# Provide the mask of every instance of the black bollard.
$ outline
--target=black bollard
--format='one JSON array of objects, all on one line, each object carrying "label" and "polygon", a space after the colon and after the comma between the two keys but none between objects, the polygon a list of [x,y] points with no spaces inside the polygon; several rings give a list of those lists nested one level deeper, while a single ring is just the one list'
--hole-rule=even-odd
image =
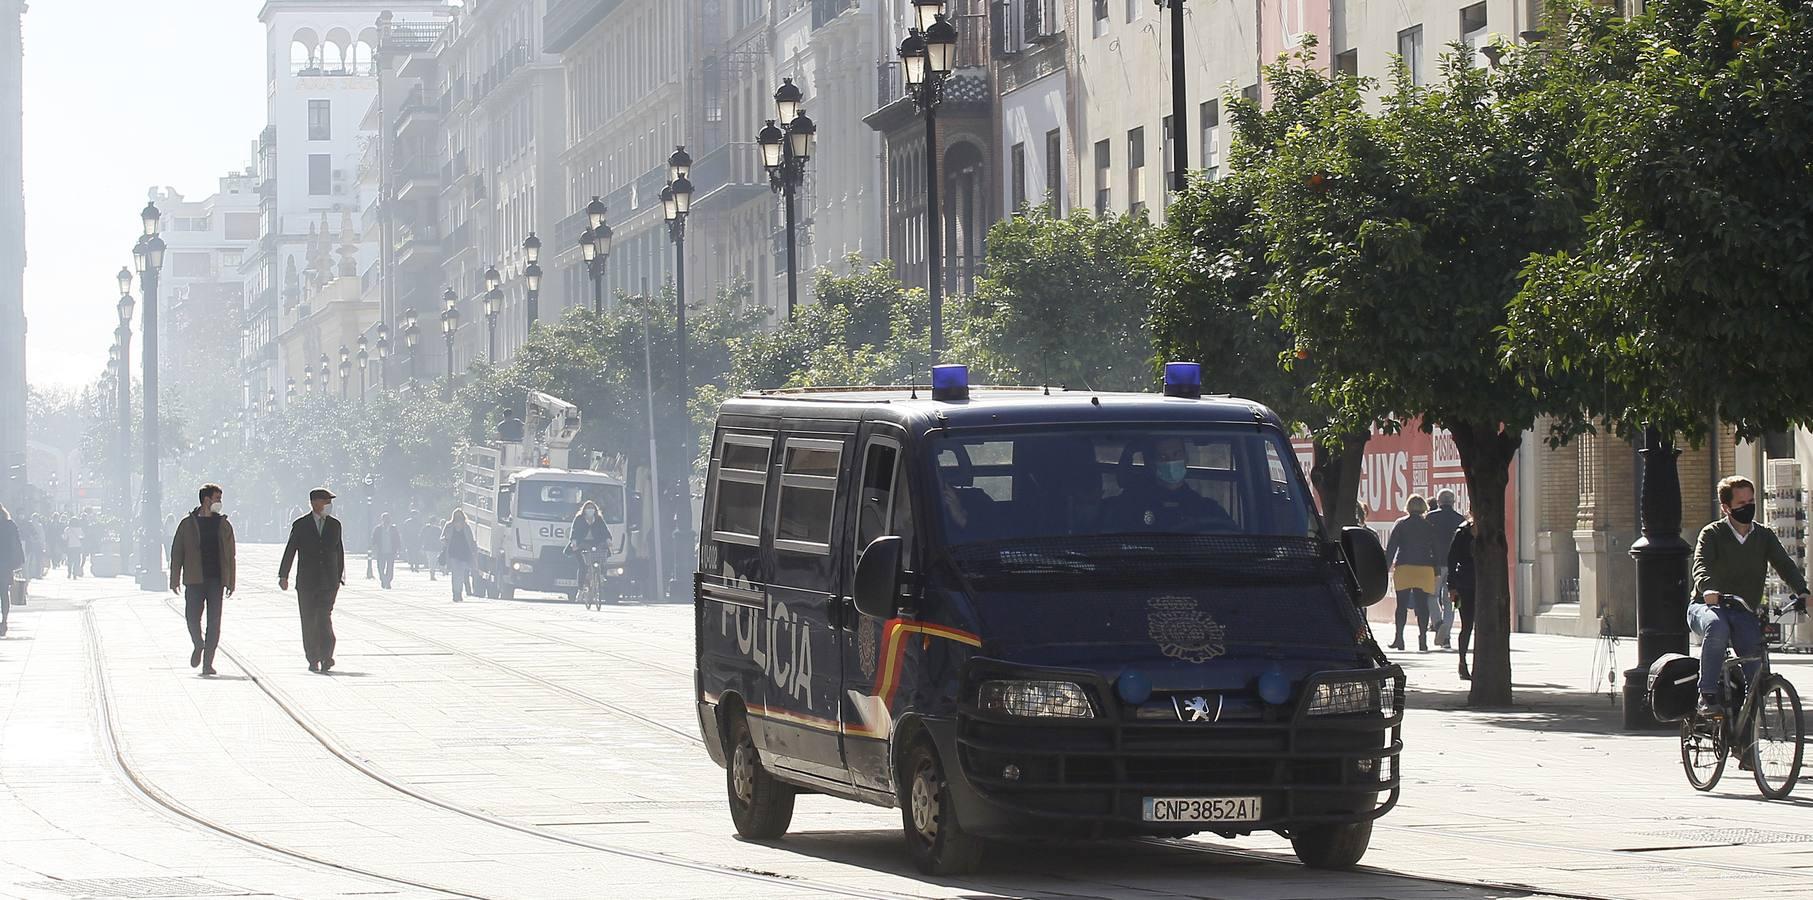
[{"label": "black bollard", "polygon": [[1648,668],[1662,654],[1688,652],[1688,628],[1685,617],[1688,603],[1691,549],[1681,535],[1682,512],[1678,468],[1679,449],[1654,426],[1647,427],[1641,451],[1642,469],[1640,516],[1642,536],[1630,548],[1636,571],[1638,655],[1636,667],[1624,672],[1624,726],[1626,730],[1660,730],[1674,727],[1657,721],[1649,709],[1646,695]]}]

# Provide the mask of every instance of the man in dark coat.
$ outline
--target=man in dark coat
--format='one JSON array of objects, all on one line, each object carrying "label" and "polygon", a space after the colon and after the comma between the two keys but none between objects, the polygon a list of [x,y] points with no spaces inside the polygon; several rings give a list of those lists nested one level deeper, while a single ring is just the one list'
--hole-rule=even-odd
[{"label": "man in dark coat", "polygon": [[4,506],[0,504],[0,635],[4,635],[14,590],[14,571],[26,564],[26,556],[18,527]]},{"label": "man in dark coat", "polygon": [[311,512],[293,521],[278,573],[280,589],[288,590],[292,562],[296,563],[298,597],[304,649],[311,671],[328,672],[334,664],[333,653],[336,639],[332,628],[331,615],[338,589],[346,581],[341,521],[330,515],[334,494],[323,487],[310,492]]}]

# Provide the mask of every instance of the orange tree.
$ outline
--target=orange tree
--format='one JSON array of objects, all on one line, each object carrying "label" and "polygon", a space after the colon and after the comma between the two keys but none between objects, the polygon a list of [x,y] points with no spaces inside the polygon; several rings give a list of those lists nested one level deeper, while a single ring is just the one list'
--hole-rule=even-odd
[{"label": "orange tree", "polygon": [[[1367,111],[1357,86],[1341,81],[1304,99],[1290,126],[1268,136],[1272,148],[1251,174],[1268,278],[1262,297],[1306,363],[1306,397],[1324,408],[1334,430],[1363,431],[1385,410],[1452,433],[1470,487],[1479,573],[1473,604],[1478,643],[1470,703],[1501,706],[1512,700],[1509,648],[1509,588],[1504,501],[1514,454],[1540,414],[1578,407],[1566,381],[1536,383],[1517,377],[1500,352],[1501,333],[1527,257],[1571,245],[1581,225],[1577,194],[1544,145],[1524,129],[1547,118],[1526,106],[1518,81],[1471,67],[1471,51],[1444,56],[1440,86],[1416,86],[1401,68],[1378,113]],[[1294,73],[1283,63],[1267,72],[1274,84],[1290,84]]]}]

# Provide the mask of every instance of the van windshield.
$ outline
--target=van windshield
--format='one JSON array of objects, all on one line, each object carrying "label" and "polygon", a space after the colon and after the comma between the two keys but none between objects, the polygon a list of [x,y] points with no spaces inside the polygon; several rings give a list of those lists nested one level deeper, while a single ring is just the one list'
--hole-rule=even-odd
[{"label": "van windshield", "polygon": [[947,546],[1137,535],[1316,538],[1320,529],[1289,446],[1276,431],[1238,425],[1165,425],[1052,429],[956,431],[934,442],[932,458],[944,539]]},{"label": "van windshield", "polygon": [[519,482],[517,486],[517,513],[520,518],[535,520],[568,522],[577,514],[585,500],[592,500],[597,504],[605,521],[612,524],[623,523],[625,506],[623,487],[611,484],[564,481],[547,481],[536,480]]}]

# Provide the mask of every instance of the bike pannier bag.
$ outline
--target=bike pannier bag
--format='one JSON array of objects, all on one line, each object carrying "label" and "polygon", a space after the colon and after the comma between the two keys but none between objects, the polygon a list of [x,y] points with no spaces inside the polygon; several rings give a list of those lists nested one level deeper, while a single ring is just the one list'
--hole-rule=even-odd
[{"label": "bike pannier bag", "polygon": [[1648,673],[1647,692],[1650,707],[1656,719],[1665,722],[1677,721],[1687,717],[1694,711],[1698,696],[1699,660],[1694,657],[1671,652],[1660,657],[1651,665]]}]

